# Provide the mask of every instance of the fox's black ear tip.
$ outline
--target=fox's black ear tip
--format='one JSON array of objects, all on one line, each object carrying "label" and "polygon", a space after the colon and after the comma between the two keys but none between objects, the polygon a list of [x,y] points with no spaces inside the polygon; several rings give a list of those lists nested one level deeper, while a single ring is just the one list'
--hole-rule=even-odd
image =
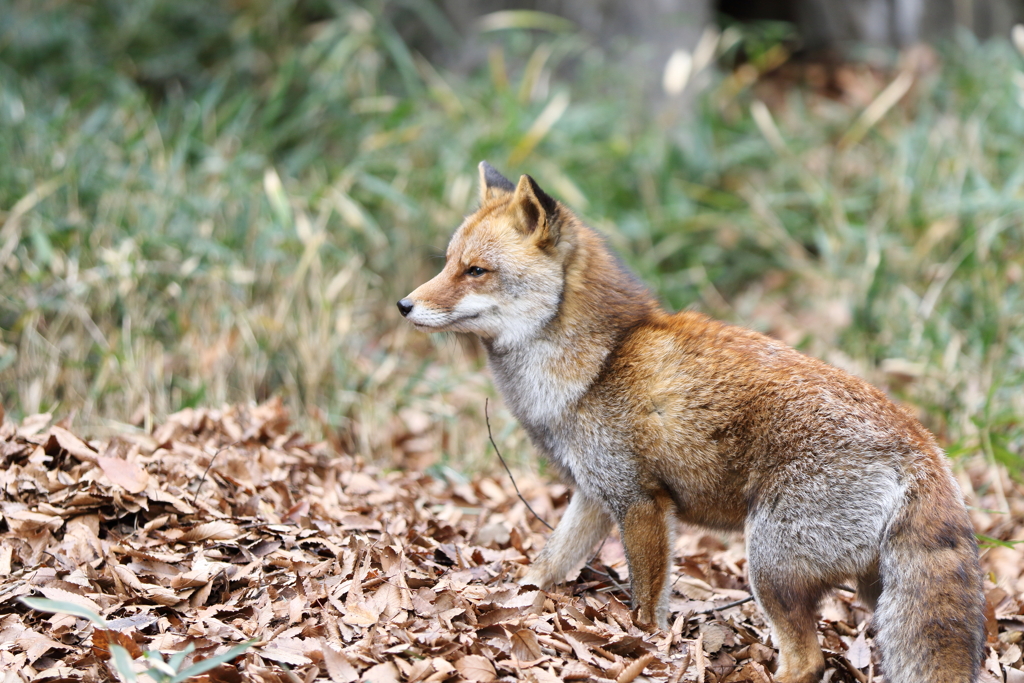
[{"label": "fox's black ear tip", "polygon": [[486,160],[479,162],[479,166],[484,188],[497,189],[507,192],[514,191],[515,185],[486,161]]}]

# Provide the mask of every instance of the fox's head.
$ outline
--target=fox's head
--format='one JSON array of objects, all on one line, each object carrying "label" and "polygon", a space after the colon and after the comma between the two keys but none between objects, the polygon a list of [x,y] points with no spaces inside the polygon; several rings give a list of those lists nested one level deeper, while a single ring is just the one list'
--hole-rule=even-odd
[{"label": "fox's head", "polygon": [[569,211],[544,192],[529,175],[523,175],[516,186],[486,162],[480,162],[481,206],[475,213],[467,217],[451,238],[446,255],[446,264],[440,273],[397,303],[400,312],[419,329],[426,331],[449,331],[473,333],[500,346],[510,345],[533,337],[557,312],[565,281],[563,264],[573,248],[563,232],[573,224]]}]

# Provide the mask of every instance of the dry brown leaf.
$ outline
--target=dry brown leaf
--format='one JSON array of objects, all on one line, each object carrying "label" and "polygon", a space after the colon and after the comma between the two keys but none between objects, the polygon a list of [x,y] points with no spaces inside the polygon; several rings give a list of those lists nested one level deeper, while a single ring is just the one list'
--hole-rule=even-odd
[{"label": "dry brown leaf", "polygon": [[388,582],[384,582],[374,595],[373,601],[378,610],[378,613],[387,618],[391,618],[402,609],[402,599],[401,590],[393,584]]},{"label": "dry brown leaf", "polygon": [[755,677],[754,679],[754,683],[771,683],[772,680],[769,674],[763,665],[755,661],[748,662],[748,667],[753,673]]},{"label": "dry brown leaf", "polygon": [[41,413],[29,416],[24,419],[17,430],[17,435],[22,438],[31,437],[41,432],[52,420],[52,413]]},{"label": "dry brown leaf", "polygon": [[543,605],[544,595],[541,591],[531,590],[509,598],[502,603],[504,607],[515,608],[535,608],[539,601]]},{"label": "dry brown leaf", "polygon": [[64,524],[64,520],[60,516],[45,514],[28,510],[18,510],[14,511],[5,511],[4,515],[13,531],[21,536],[42,529],[47,529],[51,531],[57,531]]},{"label": "dry brown leaf", "polygon": [[616,678],[616,683],[631,683],[636,677],[640,675],[643,671],[655,658],[654,653],[649,653],[636,660],[626,667],[624,671]]},{"label": "dry brown leaf", "polygon": [[562,680],[571,681],[593,681],[597,676],[597,671],[577,660],[573,660],[568,662],[561,672],[561,676]]},{"label": "dry brown leaf", "polygon": [[866,668],[871,662],[871,652],[866,640],[864,632],[861,632],[855,640],[850,646],[846,654],[846,658],[855,668],[860,669]]},{"label": "dry brown leaf", "polygon": [[293,666],[312,664],[312,660],[306,654],[306,648],[302,642],[296,639],[282,637],[278,637],[258,650],[262,657]]},{"label": "dry brown leaf", "polygon": [[1016,644],[1012,644],[999,656],[999,662],[1005,666],[1015,665],[1021,659],[1022,651],[1020,646]]},{"label": "dry brown leaf", "polygon": [[1012,669],[1008,668],[1005,673],[1006,673],[1006,683],[1024,683],[1024,671],[1017,669]]},{"label": "dry brown leaf", "polygon": [[24,631],[14,642],[15,646],[24,650],[26,654],[28,663],[33,663],[52,649],[67,650],[72,648],[64,644],[36,631],[30,629]]},{"label": "dry brown leaf", "polygon": [[696,666],[697,678],[698,683],[704,683],[706,670],[706,657],[704,653],[703,641],[704,635],[700,633],[692,650]]},{"label": "dry brown leaf", "polygon": [[83,441],[73,434],[62,427],[57,426],[53,426],[50,430],[51,435],[56,438],[58,444],[72,455],[81,460],[89,462],[97,462],[98,454]]},{"label": "dry brown leaf", "polygon": [[693,577],[684,575],[678,578],[674,585],[677,590],[688,597],[694,600],[710,600],[715,597],[716,591],[706,582]]},{"label": "dry brown leaf", "polygon": [[123,459],[114,457],[98,456],[96,460],[103,472],[111,482],[131,493],[139,493],[146,490],[149,480],[149,474],[135,464]]},{"label": "dry brown leaf", "polygon": [[386,662],[374,666],[365,671],[360,680],[369,683],[400,683],[400,674],[396,666],[390,662]]},{"label": "dry brown leaf", "polygon": [[205,674],[195,679],[195,683],[244,683],[245,679],[237,666],[227,663],[216,667]]},{"label": "dry brown leaf", "polygon": [[99,659],[106,661],[111,658],[110,647],[113,643],[125,648],[132,659],[139,659],[142,655],[142,649],[130,636],[124,633],[116,631],[97,628],[93,631],[92,646],[92,654]]},{"label": "dry brown leaf", "polygon": [[226,521],[219,520],[200,524],[190,529],[183,534],[180,539],[185,542],[195,542],[205,540],[215,540],[219,541],[234,540],[243,534],[242,530],[236,525]]},{"label": "dry brown leaf", "polygon": [[586,663],[591,664],[595,663],[595,658],[587,644],[584,643],[570,634],[567,633],[562,635],[564,639],[570,646],[578,659]]},{"label": "dry brown leaf", "polygon": [[180,594],[171,589],[155,585],[143,584],[145,597],[158,605],[173,606],[177,605],[187,598],[191,594],[191,590]]},{"label": "dry brown leaf", "polygon": [[363,601],[348,608],[342,618],[343,623],[359,626],[369,626],[377,623],[380,613],[372,602],[367,601]]},{"label": "dry brown leaf", "polygon": [[460,659],[455,662],[455,667],[462,676],[468,681],[479,683],[489,683],[496,680],[496,673],[494,667],[488,659],[479,655],[468,655]]},{"label": "dry brown leaf", "polygon": [[102,614],[103,610],[99,604],[89,598],[74,592],[53,586],[43,586],[38,589],[46,598],[57,601],[69,602],[79,606],[90,610],[96,614]]},{"label": "dry brown leaf", "polygon": [[510,637],[512,656],[524,662],[533,662],[540,659],[544,656],[540,645],[534,632],[528,629],[521,629]]},{"label": "dry brown leaf", "polygon": [[724,643],[729,631],[726,627],[719,623],[715,622],[701,624],[699,628],[700,632],[703,637],[703,650],[709,654],[714,654],[720,650]]},{"label": "dry brown leaf", "polygon": [[321,638],[322,653],[329,676],[334,683],[351,683],[359,679],[359,673],[352,665],[343,652],[332,644]]}]

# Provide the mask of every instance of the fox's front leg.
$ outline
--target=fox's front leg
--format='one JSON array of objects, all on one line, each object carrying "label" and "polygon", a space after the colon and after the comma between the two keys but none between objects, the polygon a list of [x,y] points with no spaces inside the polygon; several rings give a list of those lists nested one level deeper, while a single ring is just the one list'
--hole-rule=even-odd
[{"label": "fox's front leg", "polygon": [[519,580],[520,584],[537,586],[543,588],[565,580],[567,573],[580,564],[599,542],[605,539],[611,530],[612,518],[602,503],[577,490],[573,495],[566,512],[525,575]]},{"label": "fox's front leg", "polygon": [[651,496],[644,495],[626,505],[619,522],[622,539],[628,562],[633,606],[637,611],[637,620],[642,623],[654,625],[663,629],[667,628],[669,589],[670,552],[673,533],[671,511],[673,504],[670,498],[661,492]]}]

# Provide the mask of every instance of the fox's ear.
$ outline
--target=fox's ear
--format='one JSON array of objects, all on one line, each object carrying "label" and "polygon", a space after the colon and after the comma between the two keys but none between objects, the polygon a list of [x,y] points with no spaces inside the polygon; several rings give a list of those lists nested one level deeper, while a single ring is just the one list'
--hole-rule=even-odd
[{"label": "fox's ear", "polygon": [[499,172],[486,161],[481,161],[479,165],[480,183],[481,203],[485,202],[489,199],[514,192],[516,188],[513,183]]},{"label": "fox's ear", "polygon": [[559,209],[557,201],[544,192],[529,175],[522,175],[516,188],[512,204],[518,207],[521,220],[521,230],[526,234],[532,234],[541,249],[556,245],[560,237]]}]

